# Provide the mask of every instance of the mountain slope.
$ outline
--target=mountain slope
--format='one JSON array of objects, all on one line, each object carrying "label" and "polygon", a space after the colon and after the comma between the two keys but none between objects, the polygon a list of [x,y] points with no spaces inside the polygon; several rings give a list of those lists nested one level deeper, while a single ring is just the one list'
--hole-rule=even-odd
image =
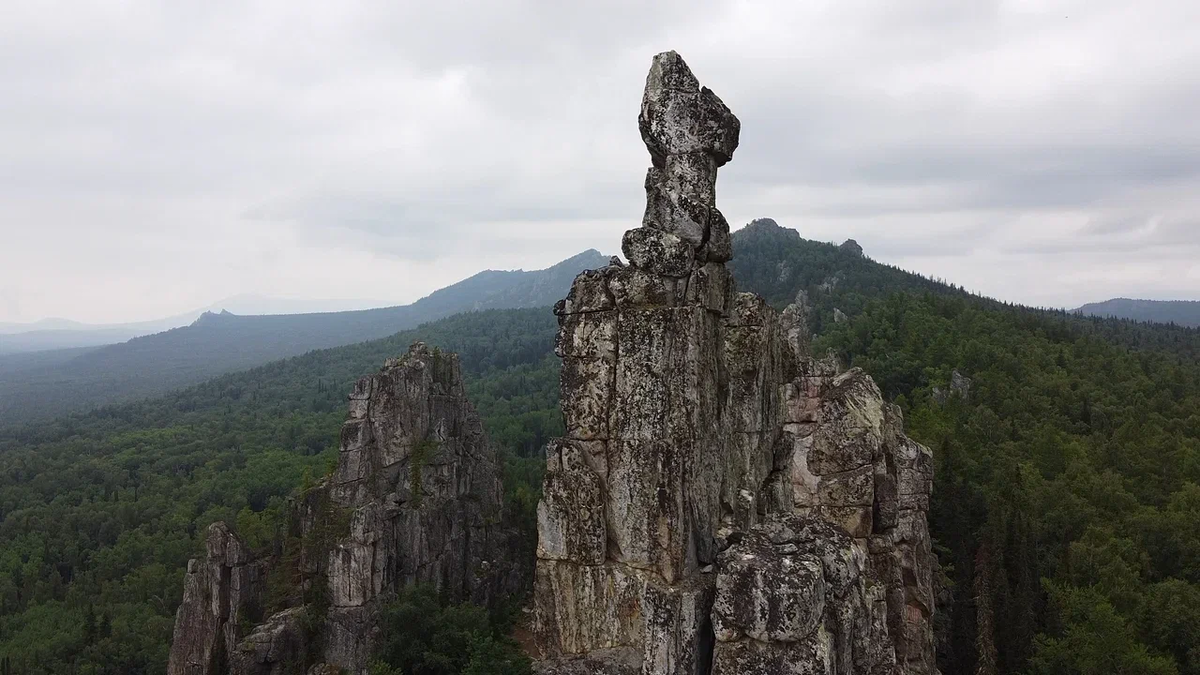
[{"label": "mountain slope", "polygon": [[1079,314],[1126,319],[1145,322],[1168,323],[1189,327],[1200,327],[1200,301],[1164,301],[1117,298],[1102,302],[1086,304],[1074,311]]},{"label": "mountain slope", "polygon": [[313,300],[274,298],[250,294],[242,294],[223,299],[206,308],[154,320],[114,324],[90,324],[59,318],[49,318],[30,323],[0,322],[0,355],[108,345],[189,325],[206,311],[223,312],[245,315],[291,314],[350,311],[384,305],[365,301],[333,300]]},{"label": "mountain slope", "polygon": [[406,306],[344,312],[290,315],[239,316],[227,313],[206,313],[190,325],[89,351],[84,358],[57,359],[54,351],[39,354],[49,366],[0,369],[0,424],[9,424],[161,393],[199,382],[216,375],[250,367],[304,352],[375,339],[459,312],[485,309],[547,306],[563,296],[577,272],[605,264],[608,258],[592,249],[541,271],[485,271]]},{"label": "mountain slope", "polygon": [[803,290],[811,307],[810,322],[817,334],[826,331],[834,322],[835,308],[852,318],[871,302],[898,292],[968,300],[981,309],[1004,311],[1032,329],[1064,331],[1072,335],[1080,333],[1138,350],[1162,350],[1200,361],[1200,331],[1178,325],[1160,325],[1148,327],[1134,320],[1096,316],[1083,316],[1062,310],[1025,307],[969,293],[960,287],[940,279],[933,279],[872,260],[852,240],[840,245],[803,239],[796,230],[782,227],[769,218],[762,218],[733,233],[734,257],[729,265],[737,280],[739,289],[757,292],[779,309],[793,300]]},{"label": "mountain slope", "polygon": [[197,311],[154,320],[117,324],[87,324],[64,319],[45,319],[30,324],[0,323],[0,355],[17,354],[108,345],[186,325],[192,322],[202,312]]}]

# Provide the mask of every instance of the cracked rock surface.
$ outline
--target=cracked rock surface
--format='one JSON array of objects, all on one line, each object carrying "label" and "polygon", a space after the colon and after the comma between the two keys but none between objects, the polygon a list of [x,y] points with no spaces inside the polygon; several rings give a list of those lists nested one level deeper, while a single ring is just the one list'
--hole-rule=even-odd
[{"label": "cracked rock surface", "polygon": [[932,573],[935,565],[925,519],[933,479],[930,452],[904,436],[899,409],[885,402],[876,384],[859,369],[842,372],[835,361],[811,358],[804,300],[780,313],[754,294],[738,293],[724,263],[730,259],[728,224],[715,206],[717,168],[732,160],[741,124],[715,94],[702,87],[679,55],[670,51],[653,58],[638,123],[652,163],[646,178],[647,207],[641,227],[626,232],[623,249],[629,262],[579,274],[567,298],[556,306],[560,327],[555,349],[562,358],[561,401],[567,435],[550,443],[543,495],[538,512],[539,543],[534,595],[534,629],[541,673],[609,673],[624,675],[934,674]]},{"label": "cracked rock surface", "polygon": [[[304,549],[293,575],[301,578],[288,607],[269,616],[263,616],[267,571],[282,562],[275,558],[255,559],[238,537],[221,522],[209,528],[206,556],[190,562],[170,655],[168,675],[280,675],[313,671],[365,673],[376,640],[378,602],[413,582],[433,584],[450,600],[489,604],[520,591],[525,576],[509,545],[510,533],[498,522],[502,508],[499,464],[476,412],[467,399],[457,356],[415,344],[400,358],[388,360],[379,372],[359,380],[350,395],[349,413],[342,429],[338,462],[333,474],[302,496],[292,508],[290,528],[303,540],[319,542]],[[317,609],[297,599],[319,583],[328,608]],[[582,548],[575,528],[559,544]]]}]

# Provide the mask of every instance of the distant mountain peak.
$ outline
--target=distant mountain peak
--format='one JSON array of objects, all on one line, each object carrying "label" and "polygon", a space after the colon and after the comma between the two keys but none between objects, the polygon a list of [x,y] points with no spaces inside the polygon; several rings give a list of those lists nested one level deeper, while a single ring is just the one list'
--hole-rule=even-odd
[{"label": "distant mountain peak", "polygon": [[760,217],[752,220],[748,223],[747,228],[766,229],[787,229],[779,225],[773,218],[765,217]]},{"label": "distant mountain peak", "polygon": [[215,321],[218,321],[224,318],[238,316],[225,309],[221,309],[219,312],[209,311],[203,312],[191,325],[196,326],[209,324]]},{"label": "distant mountain peak", "polygon": [[[377,339],[457,313],[491,309],[542,308],[548,316],[551,305],[567,293],[574,278],[582,271],[606,266],[608,259],[597,251],[587,250],[544,270],[483,272],[439,290],[409,305],[343,311],[284,314],[256,314],[235,303],[233,312],[219,305],[151,335],[118,337],[122,342],[91,351],[85,360],[67,362],[71,355],[45,361],[37,370],[23,370],[20,378],[8,377],[0,369],[0,425],[17,419],[28,420],[92,406],[151,395],[198,382],[218,374],[251,367],[314,350]],[[43,382],[55,382],[51,387],[31,386],[34,371]],[[6,352],[6,341],[18,336],[0,336],[0,356]]]},{"label": "distant mountain peak", "polygon": [[797,230],[781,226],[774,219],[767,217],[761,217],[752,220],[738,232],[738,236],[751,238],[762,237],[773,238],[780,237],[798,241],[802,238]]},{"label": "distant mountain peak", "polygon": [[610,258],[596,249],[588,249],[582,252],[564,260],[552,266],[548,269],[562,268],[567,267],[574,268],[581,265],[585,266],[600,267],[606,265]]}]

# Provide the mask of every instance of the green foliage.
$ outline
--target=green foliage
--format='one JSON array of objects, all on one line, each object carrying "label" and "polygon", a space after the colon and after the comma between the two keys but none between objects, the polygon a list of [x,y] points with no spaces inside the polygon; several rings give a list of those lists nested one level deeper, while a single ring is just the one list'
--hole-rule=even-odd
[{"label": "green foliage", "polygon": [[[944,564],[952,566],[958,592],[951,606],[938,607],[951,621],[951,646],[942,656],[946,672],[974,672],[981,626],[993,626],[998,673],[1195,672],[1200,647],[1197,614],[1174,598],[1200,594],[1200,368],[1199,363],[1166,350],[1138,349],[1094,335],[1092,320],[1072,320],[1018,308],[998,308],[965,295],[896,294],[870,303],[848,322],[830,327],[817,346],[831,347],[875,376],[885,394],[904,404],[909,434],[935,450],[936,476],[930,523]],[[934,386],[945,389],[955,368],[974,378],[969,400],[952,397],[942,405],[932,394]],[[988,578],[988,603],[961,591],[975,588],[980,577]]]},{"label": "green foliage", "polygon": [[1176,675],[1179,671],[1172,659],[1151,654],[1146,645],[1139,641],[1136,632],[1099,591],[1087,588],[1060,588],[1052,585],[1050,589],[1054,604],[1065,626],[1061,637],[1040,636],[1037,640],[1037,651],[1030,663],[1030,672],[1035,675],[1108,675],[1112,673],[1133,673],[1149,675]]},{"label": "green foliage", "polygon": [[531,672],[529,660],[522,654],[517,644],[505,635],[509,627],[506,622],[495,620],[483,608],[467,603],[447,605],[440,601],[434,588],[426,586],[413,586],[404,590],[396,600],[386,606],[381,613],[381,635],[372,672],[387,675],[398,672],[408,675],[527,675]]},{"label": "green foliage", "polygon": [[394,667],[380,661],[372,661],[369,667],[369,675],[404,675],[403,671],[396,667]]},{"label": "green foliage", "polygon": [[[346,395],[355,380],[421,340],[459,354],[468,393],[489,428],[516,429],[526,415],[551,415],[557,406],[557,367],[549,358],[555,327],[554,315],[544,309],[482,312],[456,316],[384,339],[316,352],[217,379],[160,399],[110,407],[41,425],[0,430],[0,658],[7,657],[14,673],[165,673],[167,651],[187,560],[200,553],[203,530],[215,520],[226,520],[254,549],[279,555],[287,562],[269,580],[270,604],[278,608],[296,600],[302,555],[322,544],[303,540],[288,522],[287,496],[302,497],[336,459],[339,430],[346,413]],[[512,474],[506,511],[530,524],[540,481],[532,454],[538,439],[558,431],[552,424],[533,433],[499,435]],[[532,545],[525,540],[521,554],[532,555]],[[332,517],[329,528],[342,527]]]}]

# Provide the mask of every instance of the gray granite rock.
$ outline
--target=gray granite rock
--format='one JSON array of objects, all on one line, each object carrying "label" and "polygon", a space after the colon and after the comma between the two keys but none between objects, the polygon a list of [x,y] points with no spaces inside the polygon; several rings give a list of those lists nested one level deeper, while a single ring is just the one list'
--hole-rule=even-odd
[{"label": "gray granite rock", "polygon": [[813,360],[805,297],[780,314],[755,294],[737,293],[728,272],[728,227],[715,205],[716,172],[736,148],[738,124],[726,107],[700,84],[676,53],[654,57],[639,124],[653,163],[646,177],[647,207],[642,227],[626,232],[623,248],[631,265],[581,275],[559,312],[558,352],[563,358],[561,405],[568,437],[550,443],[543,499],[539,507],[539,543],[532,618],[540,673],[556,674],[723,675],[932,673],[932,558],[925,519],[931,481],[929,452],[904,436],[898,409],[885,403],[877,386],[862,370],[842,372],[835,357]]},{"label": "gray granite rock", "polygon": [[855,256],[860,257],[864,256],[864,251],[860,244],[855,239],[847,239],[839,248],[843,251],[847,252]]},{"label": "gray granite rock", "polygon": [[266,571],[263,563],[255,560],[241,539],[223,523],[217,522],[208,528],[205,539],[205,557],[189,561],[184,581],[183,599],[177,611],[168,667],[168,675],[223,672],[229,668],[228,658],[242,637],[241,627],[261,614],[265,592]]},{"label": "gray granite rock", "polygon": [[657,167],[670,155],[701,153],[712,156],[719,166],[729,161],[738,144],[740,124],[723,102],[709,89],[703,88],[678,53],[671,51],[654,56],[647,79],[639,121],[642,137]]},{"label": "gray granite rock", "polygon": [[229,672],[251,675],[300,675],[309,671],[306,665],[311,637],[306,627],[307,607],[296,607],[276,614],[253,630],[236,648],[232,654]]},{"label": "gray granite rock", "polygon": [[[223,672],[262,675],[306,672],[312,661],[355,674],[365,672],[374,645],[378,602],[414,582],[433,584],[449,599],[489,604],[509,597],[523,586],[522,561],[512,558],[509,532],[500,524],[501,502],[500,470],[479,418],[466,397],[457,356],[416,343],[403,357],[389,360],[381,371],[358,381],[352,391],[337,464],[331,476],[297,500],[292,513],[304,539],[324,549],[307,551],[301,564],[307,585],[324,584],[329,607],[321,611],[299,603],[303,588],[293,589],[291,606],[268,617],[245,636],[237,631],[260,618],[267,568],[278,560],[255,560],[223,523],[210,528],[206,559],[191,561],[168,668],[171,675]],[[586,473],[568,473],[562,487],[571,489],[569,509],[594,501],[600,519],[597,479]],[[602,330],[578,334],[561,345],[563,351],[591,356],[604,355],[605,336]],[[570,553],[604,544],[603,528],[582,539],[573,519],[559,548]],[[604,302],[604,291],[594,298],[577,293],[581,305]],[[575,445],[566,466],[584,466]],[[589,276],[585,273],[578,285],[586,290]],[[551,501],[550,514],[563,520]]]}]

